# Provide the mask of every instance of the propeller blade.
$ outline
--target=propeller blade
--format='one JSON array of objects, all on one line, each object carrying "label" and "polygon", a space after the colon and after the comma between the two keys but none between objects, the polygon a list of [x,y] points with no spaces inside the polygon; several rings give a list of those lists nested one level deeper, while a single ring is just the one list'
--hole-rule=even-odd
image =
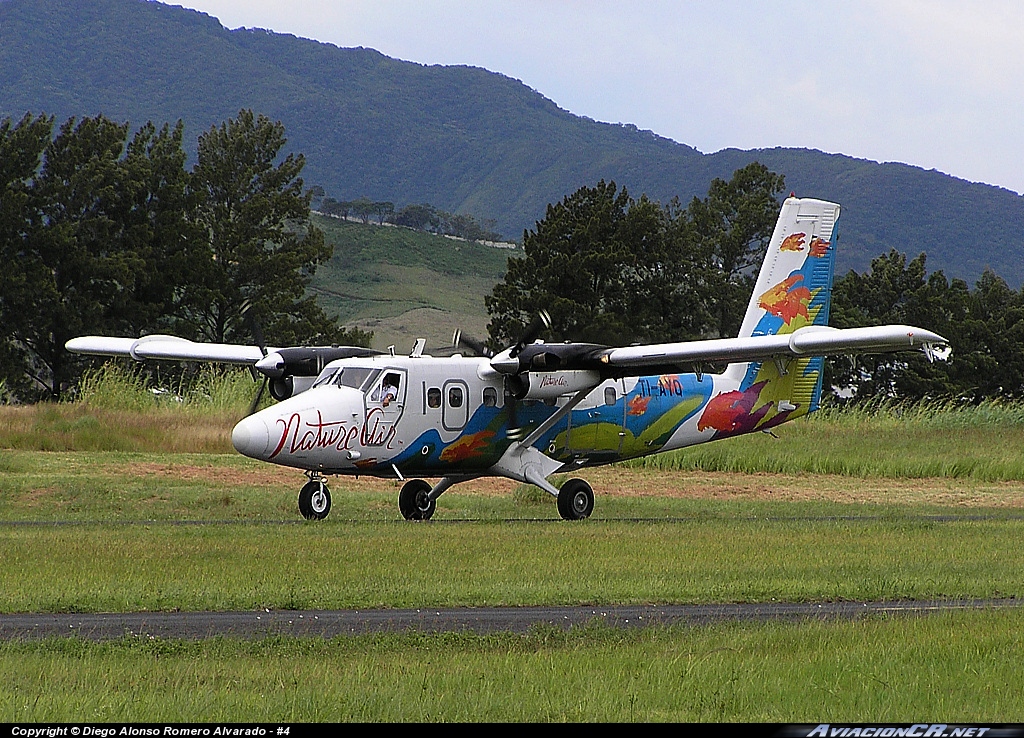
[{"label": "propeller blade", "polygon": [[493,358],[494,352],[479,340],[463,334],[461,330],[456,330],[453,335],[452,346],[456,348],[464,347],[468,348],[478,355],[487,358]]},{"label": "propeller blade", "polygon": [[514,358],[528,345],[532,344],[539,336],[542,331],[551,328],[552,323],[550,315],[547,311],[542,309],[533,318],[516,344],[510,351],[510,356]]},{"label": "propeller blade", "polygon": [[265,339],[260,323],[255,317],[251,309],[251,305],[246,304],[243,308],[243,319],[249,328],[256,346],[260,349],[263,355],[267,356],[267,351]]},{"label": "propeller blade", "polygon": [[245,417],[250,416],[255,413],[261,401],[269,381],[269,377],[264,377],[259,389],[250,405]]}]

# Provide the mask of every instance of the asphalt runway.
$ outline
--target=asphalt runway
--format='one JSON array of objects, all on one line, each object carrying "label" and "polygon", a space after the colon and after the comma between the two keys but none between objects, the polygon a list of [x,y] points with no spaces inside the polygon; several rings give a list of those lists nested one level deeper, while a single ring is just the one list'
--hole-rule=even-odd
[{"label": "asphalt runway", "polygon": [[726,604],[650,606],[576,607],[531,607],[324,611],[283,611],[64,614],[0,614],[0,640],[33,640],[51,637],[73,637],[96,641],[115,640],[123,637],[197,640],[217,636],[256,638],[278,635],[327,638],[343,635],[413,631],[426,632],[523,633],[538,625],[567,629],[597,622],[613,627],[630,628],[666,625],[699,625],[727,621],[782,621],[851,619],[868,616],[917,616],[957,610],[1002,609],[1024,607],[1024,600],[1000,599],[996,600],[957,600],[866,602]]}]

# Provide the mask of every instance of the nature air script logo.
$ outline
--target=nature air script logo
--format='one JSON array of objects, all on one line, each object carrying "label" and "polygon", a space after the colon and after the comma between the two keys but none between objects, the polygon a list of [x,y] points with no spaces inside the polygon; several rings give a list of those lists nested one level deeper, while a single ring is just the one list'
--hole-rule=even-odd
[{"label": "nature air script logo", "polygon": [[540,388],[553,387],[568,387],[569,385],[568,379],[564,376],[560,375],[544,375],[541,379]]},{"label": "nature air script logo", "polygon": [[286,448],[288,453],[293,454],[300,451],[310,451],[321,448],[333,448],[339,451],[350,450],[357,444],[364,446],[385,446],[390,450],[396,434],[396,429],[394,423],[386,421],[381,408],[371,408],[367,413],[364,421],[361,425],[344,421],[323,421],[321,410],[316,410],[316,421],[303,420],[302,414],[298,412],[292,414],[288,419],[278,418],[276,422],[280,427],[281,435],[276,447],[268,458],[273,459]]}]

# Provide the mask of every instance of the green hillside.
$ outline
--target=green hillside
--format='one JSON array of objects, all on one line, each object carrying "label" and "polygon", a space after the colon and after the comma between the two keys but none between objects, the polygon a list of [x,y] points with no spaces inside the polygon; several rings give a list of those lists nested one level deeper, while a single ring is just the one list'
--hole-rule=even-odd
[{"label": "green hillside", "polygon": [[734,170],[758,159],[786,176],[787,188],[798,194],[834,200],[843,204],[838,270],[866,269],[872,257],[894,247],[912,254],[927,250],[930,267],[973,282],[989,266],[1015,286],[1024,282],[1024,198],[1008,191],[901,164],[883,164],[805,149],[727,150],[710,155],[633,126],[601,123],[571,114],[517,80],[477,68],[430,66],[391,59],[369,48],[348,49],[259,30],[228,31],[208,15],[145,0],[0,0],[0,116],[21,117],[26,111],[54,113],[59,119],[99,113],[135,124],[184,120],[190,146],[199,132],[250,107],[286,124],[290,149],[307,155],[306,182],[323,186],[334,198],[388,200],[399,206],[427,201],[445,210],[496,219],[499,231],[515,239],[542,217],[547,204],[603,178],[660,201],[704,195],[712,177],[729,177]]},{"label": "green hillside", "polygon": [[315,215],[314,220],[324,231],[326,241],[334,246],[333,258],[317,270],[311,288],[329,314],[337,314],[347,327],[356,326],[374,332],[374,347],[382,349],[394,344],[399,352],[409,352],[416,338],[426,337],[429,349],[450,346],[453,331],[457,328],[481,338],[486,336],[487,315],[482,298],[503,278],[508,257],[521,252],[419,232],[399,227],[370,225]]}]

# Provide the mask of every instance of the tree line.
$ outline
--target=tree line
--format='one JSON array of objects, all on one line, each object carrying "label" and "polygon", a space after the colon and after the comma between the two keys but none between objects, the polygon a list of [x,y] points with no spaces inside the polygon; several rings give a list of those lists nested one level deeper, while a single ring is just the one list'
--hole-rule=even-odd
[{"label": "tree line", "polygon": [[324,195],[323,188],[313,187],[313,195],[320,195],[319,210],[324,214],[348,219],[350,215],[360,220],[365,224],[374,219],[380,226],[386,223],[422,231],[479,241],[500,241],[504,238],[495,230],[497,223],[494,219],[478,219],[470,214],[458,214],[450,213],[429,204],[412,204],[396,210],[393,202],[387,201],[377,202],[365,197],[350,201],[339,201]]},{"label": "tree line", "polygon": [[[784,178],[756,162],[736,171],[730,180],[714,179],[705,198],[695,198],[684,207],[677,199],[663,206],[643,196],[636,200],[612,181],[582,188],[547,209],[545,217],[523,237],[524,257],[509,259],[507,275],[486,299],[491,345],[496,348],[512,344],[539,309],[547,309],[553,322],[551,339],[621,345],[736,336],[779,212],[778,196],[784,189]],[[917,325],[937,332],[951,341],[952,361],[930,363],[923,354],[841,357],[831,359],[824,383],[838,402],[900,399],[947,398],[975,402],[988,398],[1024,398],[1024,290],[1015,291],[992,271],[986,271],[972,289],[961,279],[948,280],[941,271],[927,274],[925,253],[912,259],[893,249],[875,259],[867,273],[852,272],[834,279],[830,324],[841,328],[898,323]]]},{"label": "tree line", "polygon": [[243,109],[238,116],[200,134],[195,165],[187,170],[182,123],[157,127],[149,122],[130,135],[129,126],[100,117],[67,120],[56,129],[53,116],[27,114],[20,121],[0,120],[0,303],[0,384],[8,396],[18,399],[60,398],[77,380],[84,362],[64,350],[66,340],[87,333],[136,336],[158,332],[214,342],[256,343],[260,325],[266,340],[281,345],[307,342],[368,344],[368,333],[344,331],[305,291],[313,272],[333,251],[309,220],[310,198],[299,175],[305,163],[303,155],[279,155],[286,141],[282,125]]},{"label": "tree line", "polygon": [[[280,155],[286,141],[282,125],[243,109],[237,117],[201,133],[195,164],[187,170],[182,124],[130,128],[100,116],[56,124],[46,115],[0,120],[0,367],[0,390],[15,399],[60,398],[77,380],[85,362],[63,350],[67,339],[89,333],[136,336],[160,332],[213,342],[293,344],[316,343],[369,344],[370,334],[342,329],[306,292],[311,275],[333,252],[308,216],[313,195],[334,208],[322,190],[303,190],[303,155]],[[554,320],[553,338],[620,345],[736,335],[778,213],[785,178],[756,163],[736,171],[730,180],[713,180],[706,197],[663,205],[603,181],[548,206],[545,217],[524,235],[524,255],[510,258],[506,277],[486,299],[491,343],[499,348],[514,343],[538,309],[547,309]],[[867,273],[851,272],[835,280],[830,324],[842,328],[895,322],[921,325],[948,337],[954,350],[953,362],[929,364],[921,355],[833,360],[826,381],[858,400],[882,397],[1020,398],[1024,393],[1024,295],[989,270],[971,290],[964,281],[926,272],[924,253],[912,259],[894,250],[875,259]],[[380,220],[474,237],[464,223],[484,227],[469,216],[452,216],[425,204],[398,209],[361,198],[358,214],[370,203]]]}]

